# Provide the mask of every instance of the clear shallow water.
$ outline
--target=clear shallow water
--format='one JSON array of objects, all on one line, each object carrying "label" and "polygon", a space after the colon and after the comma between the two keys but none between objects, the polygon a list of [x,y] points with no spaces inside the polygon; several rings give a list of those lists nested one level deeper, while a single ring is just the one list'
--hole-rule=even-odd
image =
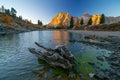
[{"label": "clear shallow water", "polygon": [[[34,44],[35,41],[38,42],[43,45],[47,47],[54,48],[56,45],[63,44],[75,55],[77,59],[81,64],[78,68],[81,72],[82,73],[86,76],[88,76],[89,71],[90,72],[94,72],[94,70],[88,63],[88,61],[97,61],[97,59],[95,57],[98,55],[102,55],[105,53],[108,53],[108,51],[102,49],[98,49],[94,47],[82,44],[83,43],[70,43],[69,40],[74,40],[72,39],[78,40],[84,36],[85,35],[79,35],[74,33],[70,33],[66,31],[32,31],[34,32],[29,32],[17,34],[9,34],[11,35],[0,36],[0,80],[36,80],[37,78],[37,76],[32,73],[32,71],[41,69],[43,66],[40,64],[38,64],[37,57],[30,53],[28,50],[29,47],[36,48],[40,49]],[[108,68],[108,67],[107,63],[103,63],[106,65],[102,68]],[[87,79],[89,78],[85,78]],[[104,50],[104,53],[103,52]]]}]

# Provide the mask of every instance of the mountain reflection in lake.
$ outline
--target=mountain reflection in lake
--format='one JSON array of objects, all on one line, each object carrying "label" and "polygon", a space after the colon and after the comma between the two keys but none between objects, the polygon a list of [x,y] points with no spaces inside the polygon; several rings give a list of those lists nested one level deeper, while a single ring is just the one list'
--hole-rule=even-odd
[{"label": "mountain reflection in lake", "polygon": [[[59,31],[55,30],[53,31],[36,31],[23,33],[17,34],[13,34],[2,36],[0,36],[0,80],[37,80],[38,78],[33,72],[38,70],[42,72],[43,70],[44,74],[46,74],[42,76],[48,76],[52,75],[53,71],[52,72],[50,68],[48,68],[49,66],[44,67],[43,64],[39,64],[38,61],[37,57],[32,54],[28,51],[29,46],[30,47],[34,48],[39,49],[34,43],[35,42],[37,42],[49,48],[53,48],[57,45],[61,45],[62,44],[66,46],[76,57],[77,61],[81,64],[78,66],[78,70],[86,77],[86,80],[90,78],[88,78],[88,73],[93,72],[94,72],[94,70],[91,65],[88,64],[88,61],[97,61],[97,59],[95,57],[102,54],[102,50],[103,51],[107,52],[105,53],[109,52],[103,49],[97,49],[94,47],[80,43],[74,42],[76,43],[72,43],[68,41],[71,40],[78,40],[84,36],[85,35],[79,35],[74,33],[70,33],[66,31]],[[108,67],[107,63],[104,63],[105,66],[101,68],[106,68]],[[48,73],[44,73],[46,72],[48,72]],[[63,76],[65,77],[64,74]]]}]

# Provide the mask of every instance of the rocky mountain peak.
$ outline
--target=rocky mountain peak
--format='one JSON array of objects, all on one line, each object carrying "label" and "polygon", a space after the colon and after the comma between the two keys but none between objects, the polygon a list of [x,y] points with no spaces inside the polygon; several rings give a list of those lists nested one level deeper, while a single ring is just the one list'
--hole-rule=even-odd
[{"label": "rocky mountain peak", "polygon": [[73,27],[76,26],[76,27],[82,25],[80,24],[81,20],[82,18],[83,20],[83,25],[87,25],[89,20],[91,19],[92,21],[92,25],[96,25],[100,24],[101,20],[100,22],[101,18],[101,15],[99,14],[89,15],[91,14],[85,13],[81,16],[79,17],[75,17],[71,16],[68,12],[61,12],[57,14],[53,17],[53,18],[49,24],[49,26],[58,26],[62,28],[65,28],[71,25],[70,24],[71,18],[73,18],[73,23],[74,21],[73,26]]},{"label": "rocky mountain peak", "polygon": [[50,25],[58,26],[62,27],[69,26],[70,18],[71,20],[71,15],[69,13],[65,12],[62,12],[58,13],[57,16],[56,14],[54,18],[53,16],[53,18],[49,24]]}]

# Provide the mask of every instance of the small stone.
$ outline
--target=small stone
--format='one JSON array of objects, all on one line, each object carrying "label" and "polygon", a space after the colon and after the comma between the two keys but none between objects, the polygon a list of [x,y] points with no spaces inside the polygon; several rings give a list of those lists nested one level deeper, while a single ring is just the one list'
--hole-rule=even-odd
[{"label": "small stone", "polygon": [[58,76],[57,79],[57,80],[61,80],[62,78],[62,76]]},{"label": "small stone", "polygon": [[96,65],[95,64],[94,62],[88,62],[88,64],[92,65]]},{"label": "small stone", "polygon": [[101,56],[97,56],[96,58],[101,61],[104,61],[105,59],[105,58]]},{"label": "small stone", "polygon": [[110,80],[108,75],[106,73],[106,75],[102,72],[98,72],[93,76],[98,80]]},{"label": "small stone", "polygon": [[95,74],[93,73],[89,73],[89,77],[92,78],[93,78]]},{"label": "small stone", "polygon": [[117,47],[120,49],[120,46]]},{"label": "small stone", "polygon": [[75,78],[75,74],[72,72],[71,71],[68,77],[69,80],[73,80]]},{"label": "small stone", "polygon": [[81,79],[82,80],[84,80],[84,75],[83,74],[79,74],[79,75]]},{"label": "small stone", "polygon": [[118,61],[113,61],[115,62],[111,62],[111,65],[116,66],[120,66]]}]

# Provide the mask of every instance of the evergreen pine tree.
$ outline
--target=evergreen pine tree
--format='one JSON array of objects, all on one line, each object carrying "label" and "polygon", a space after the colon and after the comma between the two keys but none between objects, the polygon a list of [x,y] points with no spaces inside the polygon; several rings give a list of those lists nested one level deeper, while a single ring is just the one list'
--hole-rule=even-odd
[{"label": "evergreen pine tree", "polygon": [[3,5],[2,6],[2,11],[4,14],[5,10],[5,9]]},{"label": "evergreen pine tree", "polygon": [[92,23],[92,19],[90,18],[87,25],[91,25]]},{"label": "evergreen pine tree", "polygon": [[74,24],[74,21],[72,16],[70,22],[70,27],[68,28],[73,28]]},{"label": "evergreen pine tree", "polygon": [[22,16],[17,17],[20,19],[18,20],[22,20]]},{"label": "evergreen pine tree", "polygon": [[42,26],[42,24],[43,26],[42,21],[38,20],[38,25]]},{"label": "evergreen pine tree", "polygon": [[13,8],[11,8],[11,16],[16,17],[16,15],[17,11]]},{"label": "evergreen pine tree", "polygon": [[5,13],[9,15],[11,14],[9,9],[5,9]]},{"label": "evergreen pine tree", "polygon": [[80,25],[83,25],[84,23],[83,18],[81,18]]},{"label": "evergreen pine tree", "polygon": [[106,23],[105,22],[105,15],[103,13],[101,16],[101,20],[100,24]]}]

